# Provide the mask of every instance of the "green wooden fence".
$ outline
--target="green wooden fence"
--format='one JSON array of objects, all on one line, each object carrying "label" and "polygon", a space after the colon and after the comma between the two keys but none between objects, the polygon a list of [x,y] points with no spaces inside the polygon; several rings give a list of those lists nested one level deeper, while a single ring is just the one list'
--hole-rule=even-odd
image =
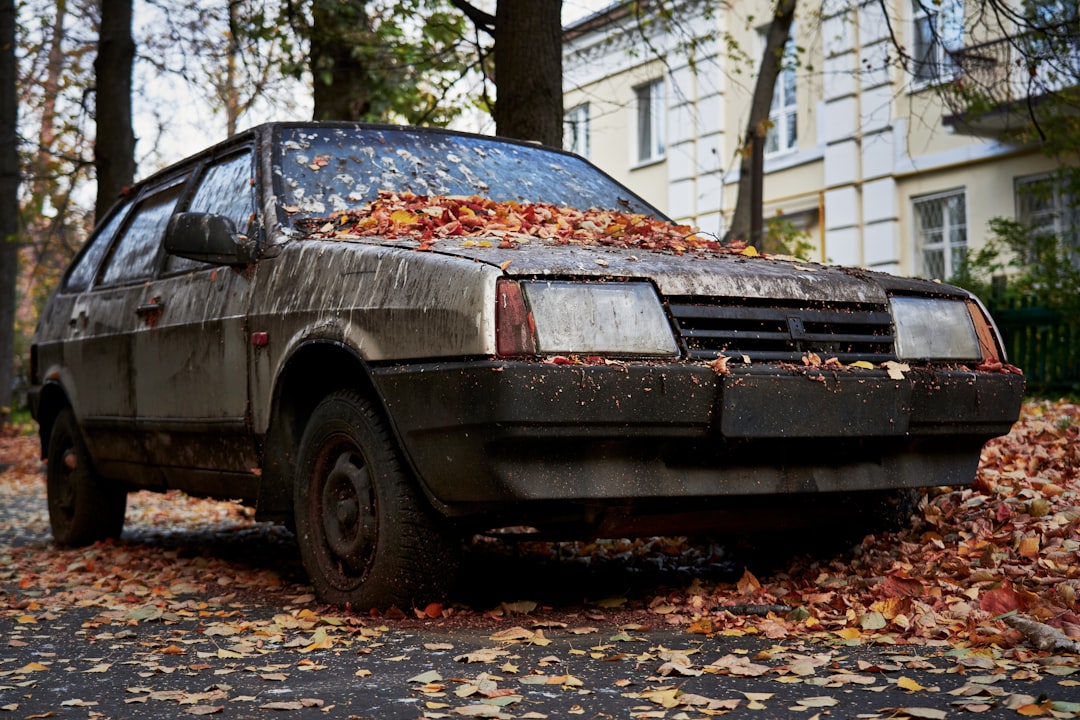
[{"label": "green wooden fence", "polygon": [[1027,379],[1028,392],[1045,393],[1068,392],[1080,392],[1080,318],[1067,318],[1057,311],[1048,308],[1025,303],[1014,303],[1009,306],[993,305],[989,308],[1004,339],[1010,362],[1023,370]]}]

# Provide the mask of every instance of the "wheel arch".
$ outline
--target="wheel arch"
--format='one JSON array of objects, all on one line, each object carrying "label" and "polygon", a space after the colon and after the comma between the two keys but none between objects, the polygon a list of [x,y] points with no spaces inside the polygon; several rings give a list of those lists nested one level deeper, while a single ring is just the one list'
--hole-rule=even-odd
[{"label": "wheel arch", "polygon": [[292,522],[294,473],[300,441],[311,414],[318,403],[333,391],[349,388],[354,389],[371,399],[387,418],[386,410],[375,389],[367,363],[352,347],[338,340],[326,339],[313,339],[297,347],[283,365],[276,378],[272,395],[270,421],[264,440],[262,471],[257,508],[260,519]]},{"label": "wheel arch", "polygon": [[52,430],[56,418],[63,408],[72,406],[67,391],[57,382],[47,382],[41,387],[37,416],[42,460],[47,457]]}]

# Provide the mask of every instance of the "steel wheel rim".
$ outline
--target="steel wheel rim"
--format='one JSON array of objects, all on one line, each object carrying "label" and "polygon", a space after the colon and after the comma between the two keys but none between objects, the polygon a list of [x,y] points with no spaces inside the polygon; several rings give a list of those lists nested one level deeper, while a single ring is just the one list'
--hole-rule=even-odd
[{"label": "steel wheel rim", "polygon": [[350,441],[340,439],[325,444],[316,464],[314,505],[312,509],[324,551],[319,559],[327,571],[326,576],[337,586],[347,588],[357,586],[368,570],[373,556],[377,531],[374,484],[371,475],[371,467],[357,447]]}]

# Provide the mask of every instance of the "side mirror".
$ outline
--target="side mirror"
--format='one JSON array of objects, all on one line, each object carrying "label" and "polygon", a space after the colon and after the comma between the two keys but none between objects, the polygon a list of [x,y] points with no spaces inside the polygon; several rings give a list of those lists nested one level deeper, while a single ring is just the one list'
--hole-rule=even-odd
[{"label": "side mirror", "polygon": [[245,266],[257,260],[256,246],[237,232],[234,222],[225,216],[207,213],[183,212],[172,215],[166,230],[164,240],[165,249],[168,253],[197,261],[220,265]]}]

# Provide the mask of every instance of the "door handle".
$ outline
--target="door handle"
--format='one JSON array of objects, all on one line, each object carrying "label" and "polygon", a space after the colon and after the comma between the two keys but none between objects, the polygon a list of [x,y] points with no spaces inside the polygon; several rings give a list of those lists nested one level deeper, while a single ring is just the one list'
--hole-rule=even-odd
[{"label": "door handle", "polygon": [[138,305],[135,312],[138,316],[143,317],[149,316],[162,312],[165,306],[163,302],[158,298],[154,298],[149,302]]}]

